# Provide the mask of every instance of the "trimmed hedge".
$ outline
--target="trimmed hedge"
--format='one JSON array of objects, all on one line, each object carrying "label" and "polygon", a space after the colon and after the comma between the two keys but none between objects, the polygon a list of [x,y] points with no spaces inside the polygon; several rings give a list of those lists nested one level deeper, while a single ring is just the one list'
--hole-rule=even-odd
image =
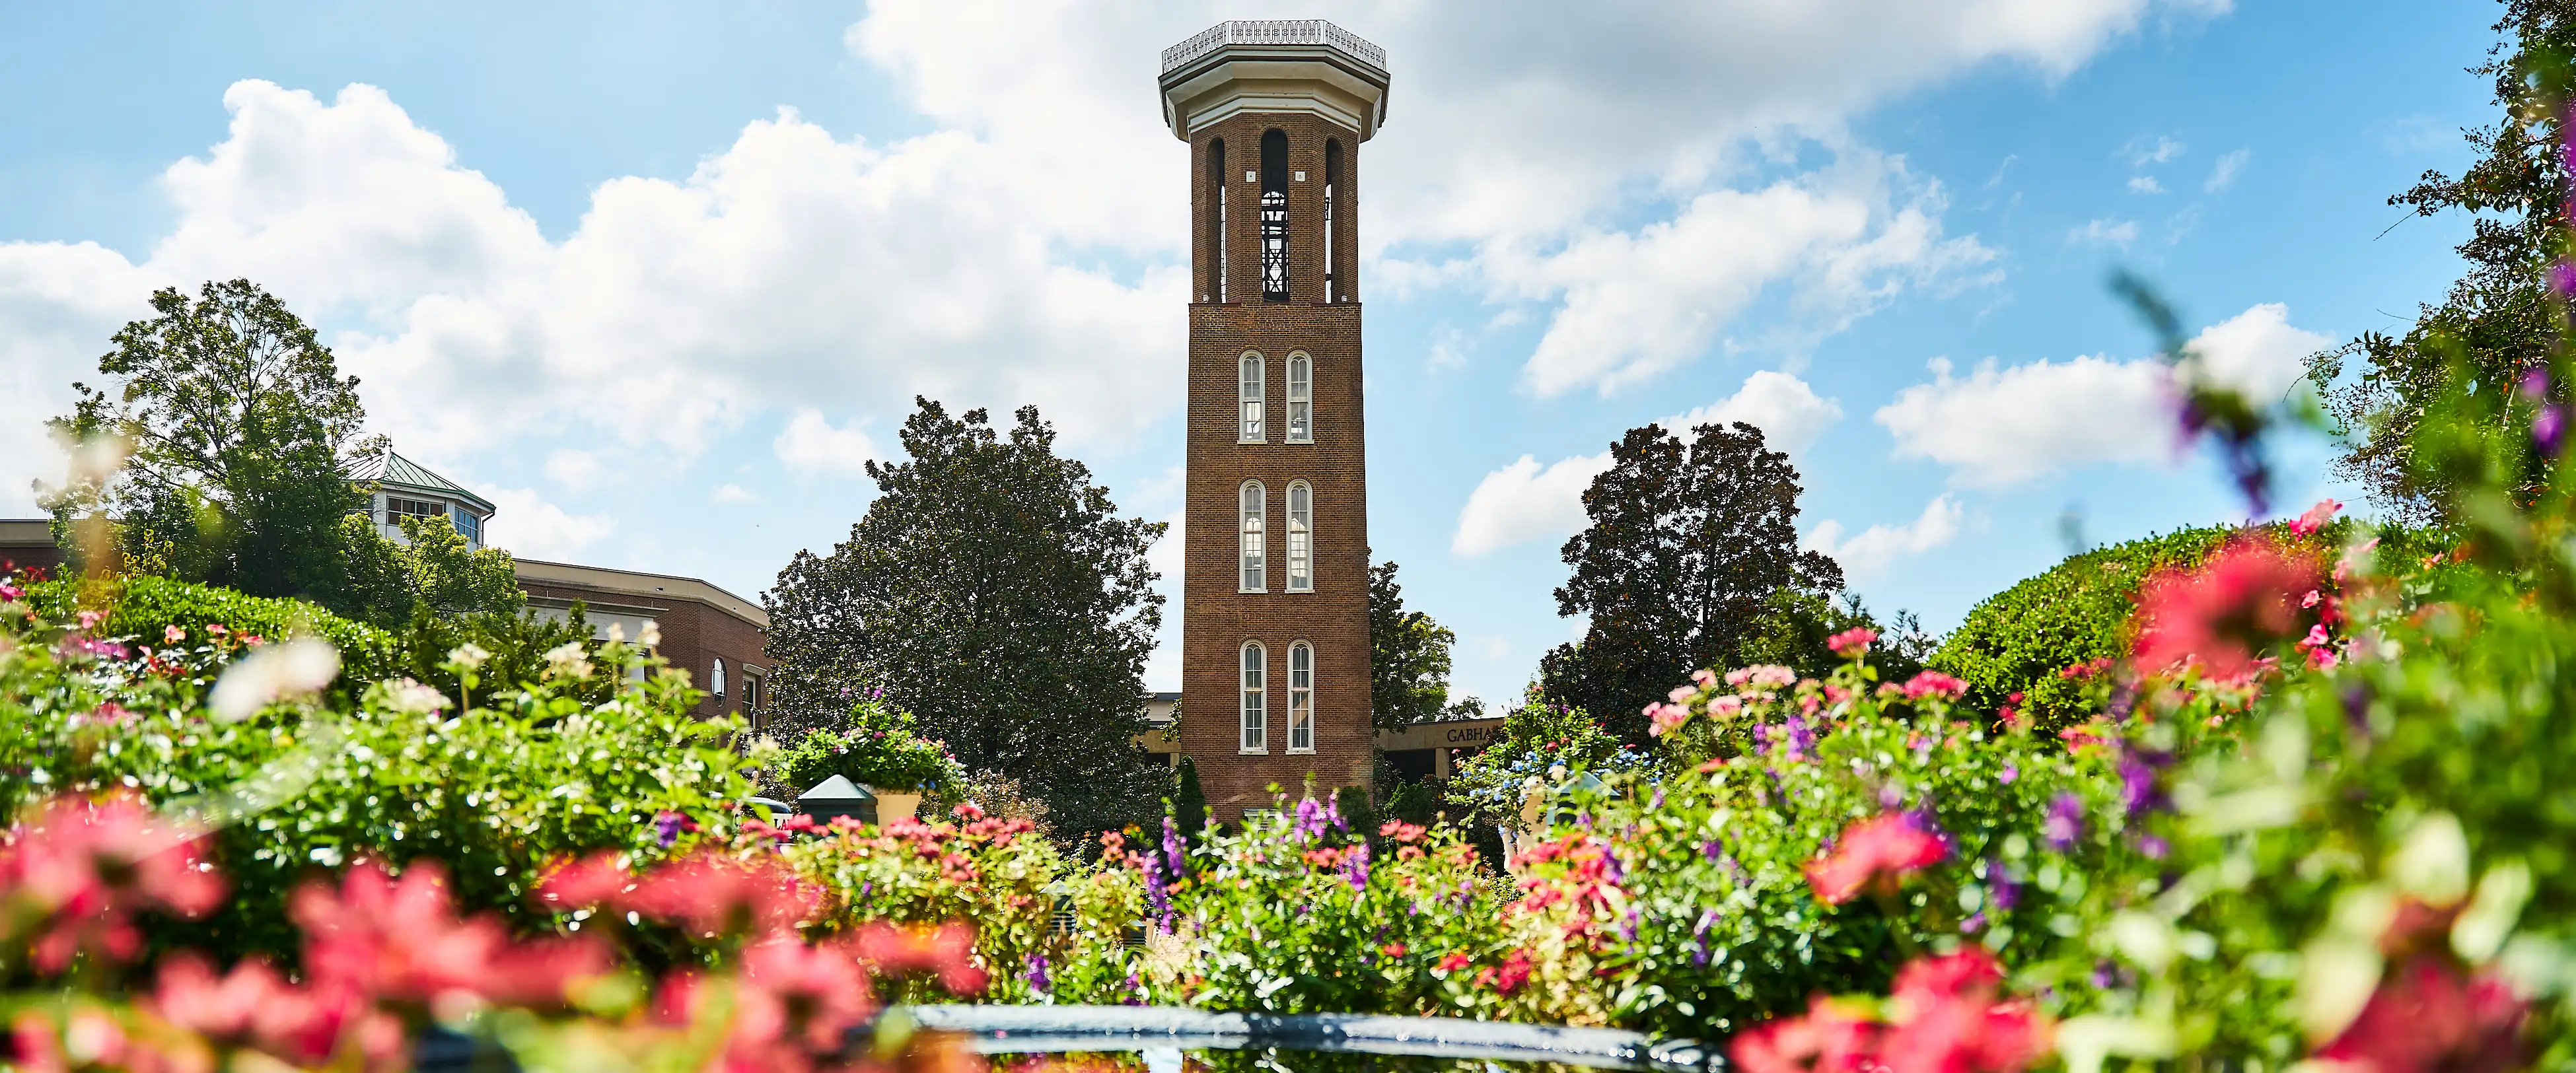
[{"label": "trimmed hedge", "polygon": [[316,636],[338,649],[342,660],[341,689],[354,690],[397,672],[400,643],[392,633],[341,617],[308,600],[249,596],[234,590],[146,575],[136,575],[102,581],[84,597],[85,582],[75,579],[50,581],[27,587],[25,600],[43,619],[70,623],[85,609],[105,614],[90,632],[107,638],[132,638],[142,645],[160,646],[166,627],[177,626],[195,635],[209,624],[221,624],[234,634],[279,639],[295,636]]}]

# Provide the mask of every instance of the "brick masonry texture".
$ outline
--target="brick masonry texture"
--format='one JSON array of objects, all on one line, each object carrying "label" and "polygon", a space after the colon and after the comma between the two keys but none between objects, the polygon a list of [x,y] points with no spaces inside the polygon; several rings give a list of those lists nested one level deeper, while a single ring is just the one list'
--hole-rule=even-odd
[{"label": "brick masonry texture", "polygon": [[663,636],[659,651],[674,668],[688,671],[692,683],[702,690],[707,686],[713,658],[722,657],[729,668],[727,693],[720,707],[712,695],[704,697],[689,713],[698,718],[742,712],[746,676],[765,675],[770,668],[763,652],[766,637],[760,627],[697,600],[626,592],[606,593],[581,586],[547,584],[523,579],[520,587],[532,597],[582,601],[650,611]]},{"label": "brick masonry texture", "polygon": [[[1360,309],[1356,297],[1357,135],[1312,115],[1237,115],[1193,135],[1193,276],[1209,299],[1216,292],[1215,181],[1226,182],[1226,302],[1200,301],[1190,306],[1185,561],[1183,593],[1183,748],[1195,761],[1209,802],[1223,821],[1269,805],[1271,784],[1296,797],[1311,775],[1319,794],[1340,786],[1366,786],[1371,774],[1366,505]],[[1258,173],[1260,136],[1275,127],[1288,136],[1289,170],[1306,172],[1306,182],[1289,182],[1289,302],[1265,302],[1259,292],[1259,181],[1245,182],[1244,172]],[[1267,648],[1268,754],[1247,757],[1238,752],[1240,646],[1253,639]],[[1249,478],[1266,485],[1266,593],[1238,592],[1239,488]],[[1315,647],[1315,747],[1312,755],[1287,754],[1289,645],[1301,639]],[[1313,487],[1313,593],[1285,591],[1286,488],[1301,478]],[[1238,444],[1238,362],[1246,350],[1264,355],[1267,443]],[[1286,443],[1286,358],[1299,349],[1312,356],[1313,444]],[[1341,143],[1333,244],[1338,302],[1324,304],[1322,221],[1326,139]],[[1215,175],[1211,147],[1225,143],[1225,174]]]}]

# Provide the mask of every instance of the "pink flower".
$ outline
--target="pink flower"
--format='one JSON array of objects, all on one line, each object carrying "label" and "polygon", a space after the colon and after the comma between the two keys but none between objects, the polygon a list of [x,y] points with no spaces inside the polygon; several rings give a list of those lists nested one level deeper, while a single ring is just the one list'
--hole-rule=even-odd
[{"label": "pink flower", "polygon": [[1668,695],[1668,700],[1677,704],[1681,703],[1689,699],[1699,691],[1699,687],[1695,685],[1681,685],[1671,690]]},{"label": "pink flower", "polygon": [[1903,876],[1944,860],[1950,851],[1946,841],[1901,814],[1885,814],[1847,826],[1832,851],[1807,863],[1804,870],[1816,895],[1829,904],[1839,905],[1866,891],[1892,893]]},{"label": "pink flower", "polygon": [[2291,523],[2290,528],[2299,535],[2311,535],[2320,531],[2344,505],[2330,498],[2320,501]]},{"label": "pink flower", "polygon": [[1643,712],[1648,718],[1650,736],[1661,736],[1677,729],[1690,719],[1690,709],[1674,703],[1655,703],[1647,706]]},{"label": "pink flower", "polygon": [[2001,969],[1983,947],[1971,945],[1954,954],[1915,960],[1900,970],[1891,1001],[1879,1008],[1818,997],[1804,1016],[1775,1020],[1738,1036],[1731,1050],[1737,1065],[1748,1073],[2016,1073],[2049,1053],[2048,1022],[2023,1003],[1999,1001]]},{"label": "pink flower", "polygon": [[2146,584],[2139,613],[2143,624],[2134,653],[2143,670],[2157,671],[2197,658],[2215,678],[2236,678],[2252,670],[2260,650],[2297,633],[2298,611],[2292,606],[2298,595],[2316,587],[2315,568],[2307,561],[2286,555],[2267,541],[2243,538],[2222,549],[2199,569],[2191,571],[2164,570]]},{"label": "pink flower", "polygon": [[2485,974],[2467,977],[2437,956],[2418,956],[2401,965],[2385,979],[2350,1025],[2315,1054],[2315,1058],[2363,1066],[2377,1073],[2494,1073],[2521,1068],[2528,1054],[2521,1037],[2529,1006],[2506,982]]},{"label": "pink flower", "polygon": [[186,630],[175,624],[165,626],[164,635],[165,642],[175,644],[186,640]]},{"label": "pink flower", "polygon": [[94,800],[66,797],[51,799],[10,830],[0,848],[0,905],[17,911],[0,915],[0,938],[23,938],[11,930],[12,921],[35,925],[29,960],[43,973],[61,972],[82,951],[122,961],[135,955],[142,941],[130,918],[139,910],[160,909],[188,919],[208,913],[220,902],[225,885],[196,855],[195,836],[158,818],[136,797],[117,795]]},{"label": "pink flower", "polygon": [[1737,1036],[1730,1045],[1730,1056],[1745,1073],[1853,1073],[1870,1067],[1882,1026],[1820,995],[1804,1016],[1773,1020]]},{"label": "pink flower", "polygon": [[1722,695],[1711,699],[1707,706],[1707,712],[1713,719],[1730,719],[1741,713],[1745,703],[1744,697],[1736,695]]},{"label": "pink flower", "polygon": [[513,945],[496,917],[459,919],[454,912],[444,871],[436,862],[423,859],[395,878],[372,861],[351,868],[336,891],[318,882],[299,889],[290,897],[290,913],[306,934],[304,970],[314,988],[428,1004],[460,995],[519,1005],[553,1006],[565,1003],[574,984],[610,971],[608,952],[592,937],[582,936]]},{"label": "pink flower", "polygon": [[683,926],[689,932],[702,937],[737,932],[772,934],[788,931],[812,917],[821,904],[820,891],[798,880],[785,866],[761,857],[748,862],[701,852],[655,868],[637,881],[634,888],[613,900],[614,906]]},{"label": "pink flower", "polygon": [[1826,642],[1829,649],[1848,659],[1858,659],[1865,655],[1870,647],[1880,637],[1876,630],[1866,627],[1855,627],[1832,635]]},{"label": "pink flower", "polygon": [[1711,669],[1702,668],[1691,673],[1691,679],[1701,687],[1713,687],[1719,679]]},{"label": "pink flower", "polygon": [[1919,700],[1929,696],[1935,696],[1954,699],[1964,695],[1968,687],[1963,680],[1937,671],[1924,670],[1902,685],[1904,696],[1909,700]]}]

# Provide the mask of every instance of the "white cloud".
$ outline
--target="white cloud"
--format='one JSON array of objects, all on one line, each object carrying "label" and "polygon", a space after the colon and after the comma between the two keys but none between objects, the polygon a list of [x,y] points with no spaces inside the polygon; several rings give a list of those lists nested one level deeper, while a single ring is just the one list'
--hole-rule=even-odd
[{"label": "white cloud", "polygon": [[817,410],[806,408],[797,410],[787,427],[774,439],[772,446],[777,457],[791,468],[803,473],[845,476],[864,476],[866,462],[881,457],[874,441],[855,422],[843,427],[834,427]]},{"label": "white cloud", "polygon": [[1663,427],[1681,436],[1701,424],[1743,422],[1763,429],[1768,447],[1797,455],[1813,444],[1825,429],[1843,417],[1839,401],[1818,396],[1810,385],[1792,374],[1765,370],[1752,373],[1735,393],[1722,401],[1662,420]]},{"label": "white cloud", "polygon": [[1594,478],[1611,466],[1611,455],[1607,453],[1569,458],[1542,467],[1531,454],[1509,465],[1486,475],[1472,492],[1461,512],[1452,542],[1452,553],[1471,557],[1526,541],[1565,535],[1580,530],[1588,521],[1580,498]]},{"label": "white cloud", "polygon": [[2233,183],[2250,159],[2250,149],[2238,149],[2223,156],[2217,161],[2203,187],[2205,192],[2215,192],[2225,189]]},{"label": "white cloud", "polygon": [[[1483,477],[1461,511],[1452,543],[1452,552],[1470,557],[1522,542],[1567,537],[1589,523],[1581,498],[1593,479],[1610,467],[1610,453],[1563,459],[1543,467],[1531,454]],[[1688,430],[1702,424],[1743,422],[1764,430],[1766,446],[1794,454],[1805,450],[1843,413],[1837,400],[1819,397],[1808,383],[1788,373],[1765,370],[1752,373],[1730,397],[1656,422],[1669,433],[1687,438]]]},{"label": "white cloud", "polygon": [[2142,135],[2128,142],[2121,151],[2135,168],[2166,163],[2182,155],[2187,150],[2185,144],[2170,137],[2160,135],[2152,138]]},{"label": "white cloud", "polygon": [[2072,245],[2115,245],[2124,247],[2134,241],[2140,231],[2136,221],[2117,221],[2105,218],[2091,220],[2084,225],[2070,230],[2067,241]]},{"label": "white cloud", "polygon": [[572,449],[558,449],[549,453],[543,465],[543,471],[549,479],[566,488],[577,491],[588,489],[598,478],[603,467],[597,453]]},{"label": "white cloud", "polygon": [[720,503],[729,503],[748,504],[761,502],[761,498],[758,494],[737,484],[727,483],[716,488],[710,495],[713,500]]},{"label": "white cloud", "polygon": [[2132,192],[2143,194],[2153,195],[2165,193],[2165,189],[2155,177],[2151,176],[2139,175],[2128,180],[2127,187]]},{"label": "white cloud", "polygon": [[512,489],[481,483],[475,490],[495,505],[495,512],[488,525],[486,537],[489,545],[507,549],[516,557],[548,561],[577,561],[586,551],[615,531],[619,522],[609,515],[574,515],[553,504],[532,489]]},{"label": "white cloud", "polygon": [[[2154,358],[2121,361],[2102,356],[2081,356],[2063,362],[2045,360],[2004,369],[1989,357],[1966,378],[1958,378],[1946,358],[1933,361],[1934,381],[1905,388],[1873,417],[1896,437],[1899,457],[1924,457],[1951,467],[1955,481],[1972,486],[1999,487],[2026,481],[2051,472],[2104,462],[2145,462],[2171,457],[2174,431],[2168,368]],[[2328,337],[2288,325],[2286,305],[2260,304],[2198,333],[2185,349],[2217,379],[2262,400],[2278,398],[2300,379],[2304,358],[2331,343]]]},{"label": "white cloud", "polygon": [[1877,576],[1897,560],[1945,545],[1958,535],[1965,510],[1952,496],[1946,494],[1935,497],[1917,518],[1900,525],[1878,524],[1845,539],[1842,524],[1829,518],[1818,523],[1801,543],[1805,547],[1826,553],[1842,565],[1848,579],[1857,581]]}]

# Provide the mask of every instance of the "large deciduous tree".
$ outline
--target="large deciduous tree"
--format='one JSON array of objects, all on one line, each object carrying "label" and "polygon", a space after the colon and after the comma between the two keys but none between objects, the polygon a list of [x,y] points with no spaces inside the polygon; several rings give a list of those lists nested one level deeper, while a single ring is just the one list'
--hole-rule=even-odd
[{"label": "large deciduous tree", "polygon": [[517,612],[524,602],[507,552],[473,548],[445,521],[407,522],[405,544],[387,540],[363,514],[368,496],[352,479],[352,465],[384,446],[359,437],[364,418],[355,377],[340,377],[332,354],[285,304],[247,280],[205,283],[194,300],[175,288],[153,294],[154,317],[126,324],[98,365],[107,387],[76,383],[75,411],[48,424],[87,459],[124,455],[115,466],[77,470],[62,487],[43,489],[59,540],[79,567],[99,565],[233,588],[253,595],[307,597],[342,615],[393,628],[408,623],[417,613]]},{"label": "large deciduous tree", "polygon": [[77,519],[98,514],[113,519],[114,552],[134,568],[265,596],[306,596],[346,611],[347,567],[341,554],[340,523],[363,502],[348,472],[364,420],[355,377],[339,377],[332,354],[284,304],[247,280],[205,283],[195,300],[173,287],[151,297],[156,316],[126,324],[99,363],[107,388],[78,384],[75,411],[48,422],[57,435],[95,455],[100,444],[119,443],[129,452],[121,468],[83,474],[45,496],[60,535],[80,563],[107,551],[69,539]]},{"label": "large deciduous tree", "polygon": [[915,713],[925,734],[942,740],[968,769],[1009,775],[1045,801],[1060,829],[1075,835],[1151,818],[1169,787],[1133,740],[1146,726],[1142,670],[1162,614],[1145,553],[1166,526],[1122,516],[1082,463],[1056,455],[1054,430],[1027,406],[1004,436],[980,409],[953,417],[937,402],[921,399],[900,433],[909,461],[866,465],[880,493],[846,540],[824,557],[800,550],[765,597],[771,620],[768,651],[779,663],[773,682],[783,721],[798,727],[835,726],[855,696],[882,687],[889,702]]},{"label": "large deciduous tree", "polygon": [[1583,494],[1590,525],[1563,545],[1562,556],[1574,574],[1556,593],[1561,614],[1590,616],[1584,639],[1552,649],[1541,662],[1541,685],[1547,699],[1587,711],[1627,741],[1646,741],[1645,704],[1662,699],[1694,669],[1737,665],[1784,591],[1829,594],[1842,588],[1842,570],[1829,556],[1797,549],[1799,475],[1784,453],[1766,450],[1760,429],[1740,423],[1698,425],[1687,442],[1654,425],[1631,430],[1612,449],[1613,464]]},{"label": "large deciduous tree", "polygon": [[1398,565],[1388,560],[1371,568],[1369,595],[1373,723],[1382,729],[1439,719],[1449,708],[1448,685],[1455,634],[1422,612],[1405,610],[1396,576]]},{"label": "large deciduous tree", "polygon": [[[2411,472],[2409,446],[2426,404],[2448,383],[2453,362],[2464,363],[2479,384],[2512,385],[2547,365],[2563,316],[2550,291],[2550,269],[2567,251],[2570,178],[2564,154],[2569,57],[2576,57],[2576,0],[2504,0],[2505,13],[2493,28],[2506,37],[2472,73],[2492,79],[2500,120],[2464,132],[2478,159],[2457,177],[2428,169],[2414,187],[2388,200],[2425,217],[2459,209],[2472,214],[2472,235],[2456,248],[2468,267],[2439,305],[2422,305],[2414,324],[2399,336],[2370,332],[2310,360],[2310,377],[2347,440],[2336,467],[2341,475],[2364,485],[2377,505],[2403,521],[2434,522],[2447,513],[2445,489],[2425,485]],[[2552,385],[2552,398],[2566,400],[2569,385]]]}]

